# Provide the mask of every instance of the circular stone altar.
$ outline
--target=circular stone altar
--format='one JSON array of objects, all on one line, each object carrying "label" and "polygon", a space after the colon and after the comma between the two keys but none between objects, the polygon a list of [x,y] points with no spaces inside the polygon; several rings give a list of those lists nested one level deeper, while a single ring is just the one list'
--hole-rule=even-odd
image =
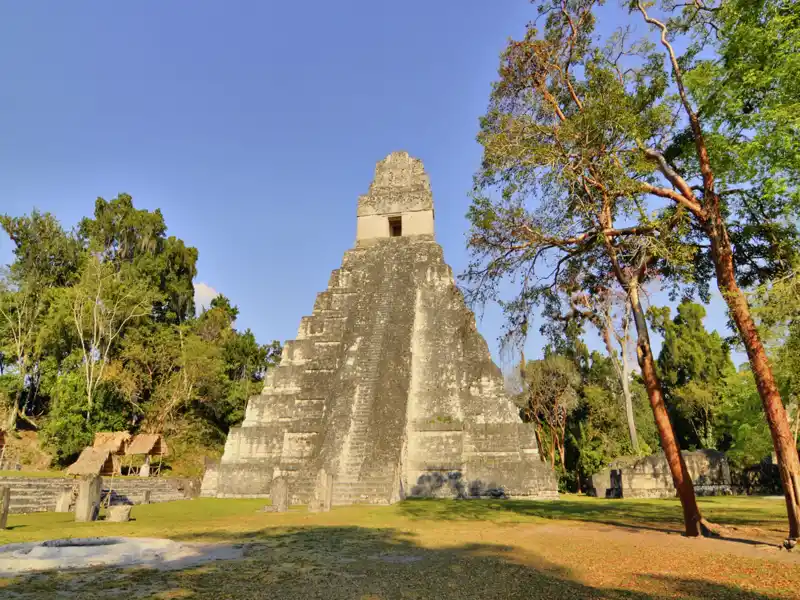
[{"label": "circular stone altar", "polygon": [[183,543],[167,539],[151,538],[95,537],[91,538],[59,539],[40,542],[8,544],[0,547],[0,576],[10,576],[31,572],[59,569],[76,569],[100,566],[111,567],[122,567],[135,566],[160,569],[180,569],[214,560],[227,560],[239,558],[244,554],[241,546]]}]

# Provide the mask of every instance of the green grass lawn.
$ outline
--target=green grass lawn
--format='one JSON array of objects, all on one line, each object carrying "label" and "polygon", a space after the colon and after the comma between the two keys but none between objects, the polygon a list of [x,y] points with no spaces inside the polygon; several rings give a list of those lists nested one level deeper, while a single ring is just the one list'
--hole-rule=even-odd
[{"label": "green grass lawn", "polygon": [[71,514],[10,515],[9,530],[0,531],[0,543],[104,535],[167,537],[186,541],[245,544],[245,559],[170,572],[135,569],[104,569],[30,576],[0,581],[0,597],[27,599],[56,597],[95,598],[293,598],[354,598],[359,600],[499,598],[622,598],[640,600],[671,597],[768,599],[798,597],[800,590],[800,556],[775,549],[785,530],[785,508],[781,500],[735,497],[700,499],[705,517],[726,526],[736,541],[688,539],[680,535],[680,506],[675,500],[604,500],[568,496],[556,502],[415,500],[387,507],[366,506],[338,507],[329,513],[309,513],[301,506],[282,514],[261,512],[265,500],[228,500],[202,499],[134,507],[130,523],[73,523]]},{"label": "green grass lawn", "polygon": [[0,470],[0,477],[15,477],[38,478],[60,478],[68,476],[64,471],[27,471],[5,470]]},{"label": "green grass lawn", "polygon": [[[13,477],[36,478],[68,478],[73,476],[67,474],[66,470],[56,471],[50,470],[30,471],[0,470],[0,477]],[[114,479],[138,479],[139,475],[114,475]]]}]

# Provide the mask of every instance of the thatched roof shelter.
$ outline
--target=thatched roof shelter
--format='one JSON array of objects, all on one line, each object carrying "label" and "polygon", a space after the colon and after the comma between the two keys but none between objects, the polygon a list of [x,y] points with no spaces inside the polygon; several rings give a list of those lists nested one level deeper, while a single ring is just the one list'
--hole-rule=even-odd
[{"label": "thatched roof shelter", "polygon": [[92,447],[97,449],[106,450],[113,454],[124,454],[125,447],[131,438],[131,434],[125,430],[121,432],[99,432],[95,433],[94,439]]},{"label": "thatched roof shelter", "polygon": [[168,449],[165,440],[161,434],[137,434],[132,437],[125,450],[125,455],[139,455],[164,456],[168,456]]},{"label": "thatched roof shelter", "polygon": [[68,467],[67,472],[68,475],[100,475],[109,476],[114,474],[114,465],[111,453],[106,449],[100,449],[92,447],[86,447],[81,453],[77,461]]}]

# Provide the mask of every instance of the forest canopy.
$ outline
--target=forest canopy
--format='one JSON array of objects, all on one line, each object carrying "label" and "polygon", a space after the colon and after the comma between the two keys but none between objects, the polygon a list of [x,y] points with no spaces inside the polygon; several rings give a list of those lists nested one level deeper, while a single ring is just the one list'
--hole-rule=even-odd
[{"label": "forest canopy", "polygon": [[221,294],[197,315],[193,293],[198,250],[168,233],[162,212],[137,209],[129,195],[123,193],[111,200],[97,198],[93,215],[82,219],[72,230],[66,230],[53,214],[34,211],[22,217],[0,216],[0,225],[13,243],[14,260],[0,271],[0,407],[3,430],[32,429],[39,431],[39,440],[59,466],[70,462],[92,439],[96,431],[160,432],[168,435],[180,470],[196,472],[201,466],[203,454],[219,452],[230,426],[242,421],[247,398],[260,390],[266,368],[280,359],[280,343],[259,344],[251,330],[238,331],[234,326],[239,309]]}]

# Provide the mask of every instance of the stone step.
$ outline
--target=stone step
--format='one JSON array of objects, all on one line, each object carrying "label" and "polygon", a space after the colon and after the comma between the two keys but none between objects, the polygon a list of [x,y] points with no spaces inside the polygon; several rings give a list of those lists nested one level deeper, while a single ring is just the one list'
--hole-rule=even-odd
[{"label": "stone step", "polygon": [[[11,499],[10,512],[19,513],[49,511],[54,510],[58,498],[64,490],[73,490],[79,481],[72,478],[44,478],[0,477],[0,485],[8,485],[11,489]],[[134,503],[141,502],[145,491],[150,491],[150,502],[163,502],[187,498],[187,482],[175,479],[125,478],[116,478],[104,477],[102,494],[106,497],[111,489],[112,498],[126,498]]]}]

